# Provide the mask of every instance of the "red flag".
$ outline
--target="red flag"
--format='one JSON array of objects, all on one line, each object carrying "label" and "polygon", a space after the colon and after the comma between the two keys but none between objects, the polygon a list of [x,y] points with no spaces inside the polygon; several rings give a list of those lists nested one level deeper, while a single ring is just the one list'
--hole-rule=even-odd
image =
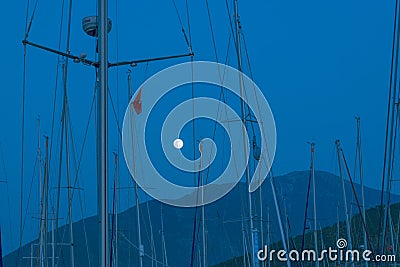
[{"label": "red flag", "polygon": [[141,101],[142,95],[142,89],[140,89],[136,97],[133,102],[133,106],[135,110],[136,113],[139,114],[142,112],[142,99]]}]

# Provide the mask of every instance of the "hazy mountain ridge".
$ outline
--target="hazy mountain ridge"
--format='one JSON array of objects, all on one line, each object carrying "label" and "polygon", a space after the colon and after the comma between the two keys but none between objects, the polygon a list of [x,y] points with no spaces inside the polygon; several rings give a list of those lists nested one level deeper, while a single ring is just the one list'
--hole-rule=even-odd
[{"label": "hazy mountain ridge", "polygon": [[[240,183],[228,194],[218,201],[206,206],[207,245],[208,251],[208,264],[212,265],[238,256],[243,255],[242,224],[248,229],[247,196],[247,186]],[[168,261],[169,266],[190,266],[195,208],[179,208],[163,205],[164,217],[164,232],[166,241]],[[286,208],[291,227],[291,235],[295,236],[301,233],[303,224],[309,173],[309,171],[299,171],[276,177],[275,180],[282,216]],[[337,208],[339,204],[340,220],[344,219],[342,186],[339,177],[326,172],[316,171],[316,180],[317,214],[319,224],[323,227],[330,226],[337,222]],[[74,230],[75,266],[97,266],[97,253],[98,247],[96,217],[90,217],[74,223]],[[132,266],[138,262],[137,243],[136,210],[134,206],[118,215],[119,234],[118,238],[119,262],[120,266]],[[147,255],[151,255],[150,232],[153,231],[157,259],[161,262],[161,236],[160,203],[153,200],[141,205],[142,242],[145,249],[144,266],[151,266],[151,261]],[[271,238],[275,241],[280,240],[280,236],[270,184],[267,179],[262,187],[263,203],[264,241],[266,240],[267,212],[269,207],[271,224]],[[365,191],[366,201],[366,207],[373,207],[379,204],[380,191],[366,187]],[[254,205],[258,208],[254,214],[255,226],[260,230],[259,191],[255,191],[254,196]],[[58,266],[70,266],[69,259],[69,248],[64,246],[61,249],[62,253]],[[3,258],[5,267],[15,266],[17,253],[16,250]],[[352,202],[353,196],[350,183],[346,180],[346,192],[348,204]],[[62,235],[67,228],[63,226],[58,231],[63,243],[68,241],[68,234]],[[30,256],[30,242],[21,249],[21,256]],[[195,252],[198,253],[201,248],[201,231],[197,234],[199,242],[195,244]],[[312,190],[309,205],[308,218],[312,218]],[[197,229],[201,228],[200,215],[200,209],[198,209],[197,222]],[[152,224],[152,230],[150,228],[147,204],[149,208]],[[360,199],[360,186],[354,185]],[[88,247],[86,247],[84,225],[85,223]],[[391,198],[393,202],[399,201],[399,197],[395,196]],[[353,214],[358,213],[356,205],[352,209]],[[250,239],[247,232],[245,235],[248,243]],[[25,264],[30,263],[25,258]],[[34,254],[38,253],[35,249]]]}]

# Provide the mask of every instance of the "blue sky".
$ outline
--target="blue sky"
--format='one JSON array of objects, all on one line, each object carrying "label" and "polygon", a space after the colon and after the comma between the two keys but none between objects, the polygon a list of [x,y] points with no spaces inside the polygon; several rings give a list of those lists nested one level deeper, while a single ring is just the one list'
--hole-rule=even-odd
[{"label": "blue sky", "polygon": [[[312,0],[306,1],[249,0],[239,2],[241,18],[255,83],[263,90],[275,116],[278,137],[276,158],[273,167],[276,175],[309,168],[309,146],[307,142],[314,139],[316,143],[316,168],[337,173],[337,165],[334,144],[335,139],[341,139],[347,158],[353,161],[355,148],[356,126],[354,116],[360,116],[362,121],[364,161],[366,185],[379,188],[381,177],[392,40],[394,1],[353,0],[327,1]],[[0,17],[3,33],[0,45],[2,52],[0,102],[0,111],[2,115],[0,138],[8,181],[8,185],[0,184],[0,225],[3,229],[3,244],[6,253],[17,246],[18,237],[19,191],[21,152],[21,97],[23,62],[23,47],[21,43],[24,33],[26,2],[8,1],[0,10]],[[120,1],[110,1],[109,17],[113,20],[113,29],[109,36],[110,46],[110,61],[144,58],[186,53],[187,48],[172,1]],[[25,193],[29,191],[36,156],[37,136],[37,116],[41,117],[41,136],[51,134],[51,118],[58,57],[28,46],[27,63],[25,177]],[[74,140],[78,153],[81,148],[94,90],[94,70],[85,66],[71,63],[68,75],[68,87]],[[61,1],[40,0],[28,40],[54,48],[58,46],[61,11]],[[74,219],[95,214],[96,195],[94,135],[94,121],[92,116],[80,174],[80,186],[85,189],[82,194],[86,202],[84,210],[80,211],[78,197],[74,202],[75,208]],[[190,19],[193,47],[196,60],[215,60],[205,1],[189,1]],[[71,47],[73,53],[87,52],[89,59],[94,59],[94,40],[86,36],[81,29],[81,19],[96,12],[96,1],[73,2],[71,33]],[[209,1],[219,57],[225,58],[230,31],[229,23],[224,1]],[[128,68],[110,69],[110,88],[121,119],[126,105],[126,73]],[[144,79],[167,66],[186,61],[186,59],[150,64],[133,67],[134,91]],[[33,188],[27,223],[27,227],[24,242],[36,237],[37,222],[29,218],[37,211],[37,181]],[[53,142],[54,148],[59,145],[61,98],[61,75],[58,80],[56,120]],[[118,135],[112,113],[110,111],[110,151],[118,151]],[[175,0],[186,30],[185,0]],[[2,210],[7,210],[7,191],[11,201],[11,218]],[[235,66],[235,57],[231,48],[228,64]],[[64,20],[62,49],[65,49],[66,28]],[[121,154],[120,165],[122,174],[127,174]],[[5,171],[0,170],[0,181],[5,177]],[[58,156],[54,156],[52,164],[57,164]],[[56,166],[51,174],[56,177]],[[30,3],[30,15],[34,3]],[[59,154],[55,148],[54,155]]]}]

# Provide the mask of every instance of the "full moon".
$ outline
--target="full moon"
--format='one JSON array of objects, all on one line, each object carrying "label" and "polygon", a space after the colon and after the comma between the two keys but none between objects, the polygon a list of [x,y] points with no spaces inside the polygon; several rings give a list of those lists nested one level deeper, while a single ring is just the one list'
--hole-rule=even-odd
[{"label": "full moon", "polygon": [[181,149],[183,146],[183,140],[182,140],[178,138],[173,141],[173,146],[177,149]]}]

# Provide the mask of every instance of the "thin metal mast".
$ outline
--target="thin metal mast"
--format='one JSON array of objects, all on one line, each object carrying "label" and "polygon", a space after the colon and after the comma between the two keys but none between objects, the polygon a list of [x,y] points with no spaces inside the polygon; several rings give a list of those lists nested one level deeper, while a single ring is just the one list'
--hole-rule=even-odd
[{"label": "thin metal mast", "polygon": [[[256,255],[257,251],[256,252],[255,235],[256,230],[254,227],[252,207],[252,199],[251,194],[252,193],[248,192],[248,198],[250,227],[251,241],[250,248],[251,252],[251,256],[250,258],[251,262],[251,266],[256,267],[258,262]],[[238,10],[238,0],[234,0],[234,13],[235,19],[236,41],[236,45],[238,64],[238,70],[242,73],[241,43],[240,38],[240,29],[241,29]],[[246,116],[244,103],[243,99],[245,96],[243,82],[243,77],[239,73],[240,92],[241,100],[241,108],[242,122],[246,128]],[[248,164],[246,167],[246,181],[249,186],[250,183],[250,170]],[[249,155],[247,154],[248,149],[246,145],[247,144],[246,140],[243,140],[244,149],[245,153],[245,158],[247,159]],[[243,132],[243,139],[245,139],[245,136]]]},{"label": "thin metal mast", "polygon": [[119,173],[118,172],[118,154],[114,152],[114,195],[115,193],[114,201],[113,206],[114,204],[114,213],[113,215],[115,219],[115,223],[112,235],[113,235],[113,245],[112,243],[113,251],[113,258],[112,256],[113,262],[113,267],[118,267],[118,217],[119,197],[118,190],[117,188],[119,183],[118,182]]},{"label": "thin metal mast", "polygon": [[[315,143],[311,143],[311,167],[313,186],[313,200],[314,220],[314,238],[315,252],[318,258],[318,246],[317,227],[317,219],[316,200],[316,195],[315,176],[315,161],[314,163],[315,157],[315,152],[314,154],[315,148]],[[319,267],[319,262],[318,260],[315,262],[315,266],[318,267]]]},{"label": "thin metal mast", "polygon": [[[286,196],[283,196],[284,213],[285,224],[286,240],[289,250],[290,248],[289,231],[288,218],[286,202]],[[283,195],[283,193],[281,190],[281,195]]]},{"label": "thin metal mast", "polygon": [[55,222],[54,213],[54,209],[52,212],[53,216],[52,221],[52,236],[51,234],[52,242],[52,267],[55,267],[55,237],[54,233],[55,235],[55,231],[54,220]]},{"label": "thin metal mast", "polygon": [[[264,232],[263,228],[264,224],[263,217],[263,206],[262,189],[260,186],[259,191],[259,196],[260,214],[260,227],[261,243],[263,247],[264,245]],[[261,266],[265,266],[265,263],[263,262],[261,262]],[[259,178],[261,178],[260,176]]]},{"label": "thin metal mast", "polygon": [[43,267],[44,265],[45,258],[44,253],[44,246],[45,248],[44,239],[44,226],[43,222],[44,204],[44,192],[42,182],[42,154],[41,150],[40,131],[40,116],[38,116],[37,121],[37,157],[38,165],[39,189],[38,187],[39,193],[40,202],[39,221],[40,228],[39,231],[39,243],[38,245],[39,251],[37,259],[38,265],[42,266]]},{"label": "thin metal mast", "polygon": [[[205,205],[202,205],[202,235],[203,259],[203,266],[206,267],[207,265],[207,240],[206,236],[205,217]],[[202,203],[204,203],[204,176],[202,171],[200,171],[201,180],[202,186]],[[202,169],[202,158],[200,161],[200,170]],[[200,149],[202,154],[202,146],[200,143]]]},{"label": "thin metal mast", "polygon": [[99,265],[101,267],[109,267],[109,250],[108,243],[109,239],[108,226],[108,146],[108,101],[107,97],[108,85],[108,0],[98,0],[98,29],[99,60],[98,79],[99,79],[97,91],[98,105],[98,128],[97,161],[98,197],[98,218],[100,226],[100,230]]},{"label": "thin metal mast", "polygon": [[[339,203],[337,203],[337,227],[336,231],[337,229],[337,238],[335,239],[339,240],[340,236],[340,224],[339,209]],[[340,267],[340,259],[338,256],[338,259],[337,263]]]},{"label": "thin metal mast", "polygon": [[[386,130],[385,151],[384,160],[383,177],[384,180],[386,176],[386,188],[385,197],[386,195],[385,204],[381,203],[385,209],[384,208],[383,229],[381,235],[382,242],[381,247],[381,253],[385,253],[384,252],[386,237],[387,219],[390,213],[390,197],[392,181],[392,163],[394,155],[393,154],[394,144],[393,146],[395,127],[395,117],[398,86],[398,69],[400,37],[399,30],[399,12],[398,1],[396,1],[395,11],[394,32],[393,36],[392,59],[389,94],[387,118]],[[382,182],[382,192],[381,201],[383,201],[384,188],[384,184]],[[379,265],[382,266],[382,263]]]},{"label": "thin metal mast", "polygon": [[74,245],[73,230],[72,207],[72,189],[70,169],[69,146],[69,113],[67,93],[66,79],[67,67],[67,60],[64,66],[63,65],[64,71],[64,111],[63,109],[64,115],[65,138],[66,160],[66,172],[67,178],[68,200],[68,214],[69,220],[68,222],[69,226],[70,244],[70,248],[71,266],[73,267],[75,266],[74,259]]},{"label": "thin metal mast", "polygon": [[[362,216],[365,223],[366,223],[365,205],[364,184],[363,174],[362,159],[362,151],[361,138],[361,134],[360,117],[356,117],[357,129],[357,145],[356,143],[357,150],[357,154],[359,158],[359,171],[361,187],[362,207]],[[366,231],[366,229],[364,229],[363,233],[364,249],[367,249],[368,247]],[[368,261],[365,261],[365,266],[368,267]]]},{"label": "thin metal mast", "polygon": [[[389,217],[388,220],[389,218],[390,237],[392,249],[390,252],[393,252],[391,253],[395,254],[395,251],[393,251],[395,248],[394,235],[393,222],[392,218],[391,213],[389,213]],[[396,264],[398,263],[394,262],[393,266],[395,267],[398,265]]]},{"label": "thin metal mast", "polygon": [[168,266],[168,261],[167,257],[166,246],[164,232],[164,228],[163,211],[163,205],[162,202],[160,207],[161,219],[161,228],[162,242],[163,260],[163,267]]},{"label": "thin metal mast", "polygon": [[[269,248],[270,244],[270,211],[268,206],[267,215],[267,245]],[[271,259],[268,259],[268,267],[270,267],[271,263]]]},{"label": "thin metal mast", "polygon": [[[323,237],[323,234],[322,229],[320,224],[319,226],[320,233],[321,249],[323,250],[325,249],[325,245]],[[328,260],[325,258],[323,262],[323,266],[325,267],[327,264],[329,267],[329,263]],[[328,262],[328,264],[326,263]]]},{"label": "thin metal mast", "polygon": [[44,242],[45,246],[44,249],[45,265],[46,267],[49,265],[48,260],[48,221],[49,193],[49,153],[48,138],[46,135],[45,140],[45,150],[46,148],[45,155],[45,159],[44,180],[44,186],[43,184],[44,190]]},{"label": "thin metal mast", "polygon": [[[283,246],[285,251],[288,252],[287,244],[286,243],[285,234],[283,228],[280,210],[279,205],[277,200],[275,184],[274,183],[274,179],[273,175],[271,175],[270,180],[271,189],[273,194],[274,202],[278,220],[282,241]],[[292,266],[291,265],[290,260],[287,260],[286,263],[288,267]]]},{"label": "thin metal mast", "polygon": [[[352,245],[350,228],[349,217],[347,203],[346,193],[345,189],[345,185],[342,167],[342,163],[340,154],[341,150],[340,145],[340,140],[336,140],[335,142],[337,150],[338,161],[339,167],[340,176],[342,183],[343,197],[344,201],[345,213],[346,220],[347,236],[347,245],[348,243],[347,249],[350,250],[352,249]],[[354,266],[354,262],[352,262],[352,266]],[[347,267],[347,263],[346,261],[346,265]]]},{"label": "thin metal mast", "polygon": [[139,261],[140,267],[143,267],[143,263],[144,249],[142,242],[141,235],[140,213],[140,207],[138,191],[138,185],[139,184],[135,183],[135,189],[136,207],[137,222],[138,232],[138,237]]},{"label": "thin metal mast", "polygon": [[247,250],[246,241],[245,230],[244,223],[244,219],[242,214],[241,220],[242,236],[243,255],[243,267],[246,267]]},{"label": "thin metal mast", "polygon": [[[135,201],[136,207],[137,225],[138,237],[137,235],[138,240],[138,244],[139,266],[143,267],[143,263],[144,249],[142,242],[141,233],[140,212],[140,206],[138,190],[138,184],[135,182],[134,188],[135,190]],[[129,98],[128,100],[129,102],[132,97],[132,81],[130,72],[128,72],[128,94]],[[134,165],[135,166],[136,157],[136,155],[135,151],[133,151],[133,155]],[[135,168],[134,166],[134,172],[136,172],[136,166]],[[133,130],[132,133],[134,132]]]}]

